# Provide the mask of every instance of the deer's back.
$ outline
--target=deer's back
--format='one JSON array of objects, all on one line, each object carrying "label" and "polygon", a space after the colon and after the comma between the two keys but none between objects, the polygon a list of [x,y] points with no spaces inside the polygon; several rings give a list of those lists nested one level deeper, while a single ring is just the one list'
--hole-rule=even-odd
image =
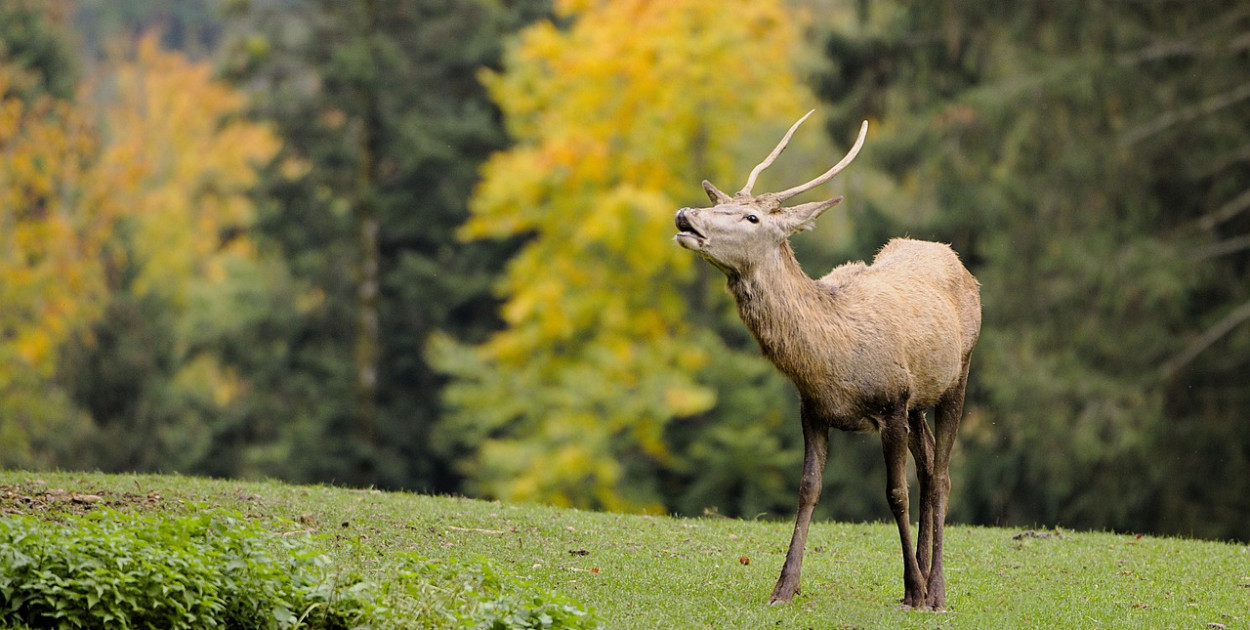
[{"label": "deer's back", "polygon": [[910,304],[919,300],[931,309],[944,310],[949,307],[956,315],[961,354],[969,354],[979,335],[981,319],[979,284],[964,266],[952,248],[944,243],[899,238],[891,240],[882,248],[874,259],[872,269],[877,272],[876,279],[893,288],[903,300]]},{"label": "deer's back", "polygon": [[828,375],[840,381],[853,380],[861,392],[873,391],[882,397],[909,396],[913,406],[930,406],[958,381],[980,331],[979,285],[947,244],[907,239],[894,239],[881,249],[870,266],[855,262],[835,269],[818,282],[829,287],[840,312],[840,332],[829,335],[839,364],[830,368],[839,374]]}]

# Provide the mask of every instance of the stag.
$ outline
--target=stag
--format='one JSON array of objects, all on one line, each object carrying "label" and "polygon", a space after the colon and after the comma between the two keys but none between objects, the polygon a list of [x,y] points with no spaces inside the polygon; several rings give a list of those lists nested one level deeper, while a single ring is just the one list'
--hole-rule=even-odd
[{"label": "stag", "polygon": [[[859,432],[880,432],[886,465],[887,501],[897,525],[903,552],[904,607],[944,609],[943,536],[950,488],[949,463],[961,415],[971,353],[979,335],[981,316],[978,283],[947,244],[899,238],[887,242],[870,265],[850,261],[815,281],[802,271],[788,240],[792,235],[812,228],[817,218],[843,198],[782,207],[786,200],[828,182],[858,155],[869,127],[865,120],[850,152],[827,172],[804,184],[776,193],[751,194],[758,175],[775,161],[810,112],[791,127],[771,153],[752,170],[743,189],[730,197],[705,180],[702,184],[714,207],[680,209],[676,214],[677,244],[696,252],[725,274],[740,316],[766,356],[793,382],[799,393],[805,448],[796,522],[782,570],[769,602],[788,603],[799,590],[802,559],[812,513],[820,495],[830,428]],[[920,495],[917,546],[912,546],[906,464],[908,450],[915,461]],[[936,416],[932,430],[924,414],[932,406]]]}]

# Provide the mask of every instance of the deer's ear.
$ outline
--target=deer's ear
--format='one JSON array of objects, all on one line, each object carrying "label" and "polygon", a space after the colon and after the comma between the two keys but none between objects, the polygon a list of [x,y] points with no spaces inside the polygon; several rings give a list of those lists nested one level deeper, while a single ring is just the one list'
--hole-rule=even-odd
[{"label": "deer's ear", "polygon": [[783,224],[791,234],[812,229],[817,218],[824,212],[841,202],[843,198],[839,196],[829,200],[824,201],[807,203],[792,207],[783,208],[784,217]]},{"label": "deer's ear", "polygon": [[732,198],[718,189],[707,180],[702,180],[702,186],[711,202],[715,204],[722,204],[732,202]]}]

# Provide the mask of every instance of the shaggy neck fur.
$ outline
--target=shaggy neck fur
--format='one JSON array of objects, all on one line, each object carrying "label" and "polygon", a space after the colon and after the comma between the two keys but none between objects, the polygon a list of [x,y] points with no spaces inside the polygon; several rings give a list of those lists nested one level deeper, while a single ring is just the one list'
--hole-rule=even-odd
[{"label": "shaggy neck fur", "polygon": [[[741,319],[758,342],[764,354],[802,389],[812,355],[812,345],[817,341],[810,337],[821,328],[821,323],[830,321],[829,314],[838,310],[838,299],[834,290],[813,280],[803,272],[788,241],[782,243],[774,255],[765,258],[751,268],[729,278],[728,286],[736,301]],[[824,322],[808,321],[811,314],[822,314]]]}]

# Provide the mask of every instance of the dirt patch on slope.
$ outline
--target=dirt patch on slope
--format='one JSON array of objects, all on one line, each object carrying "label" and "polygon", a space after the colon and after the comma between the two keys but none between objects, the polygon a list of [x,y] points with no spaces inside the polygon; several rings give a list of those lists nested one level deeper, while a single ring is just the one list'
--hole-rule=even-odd
[{"label": "dirt patch on slope", "polygon": [[162,507],[165,501],[164,497],[155,491],[150,491],[145,494],[102,490],[86,492],[68,490],[61,488],[49,488],[37,481],[26,484],[0,484],[0,517],[8,515],[28,515],[54,517],[65,515],[81,515],[100,508],[110,508],[120,510],[144,510]]}]

